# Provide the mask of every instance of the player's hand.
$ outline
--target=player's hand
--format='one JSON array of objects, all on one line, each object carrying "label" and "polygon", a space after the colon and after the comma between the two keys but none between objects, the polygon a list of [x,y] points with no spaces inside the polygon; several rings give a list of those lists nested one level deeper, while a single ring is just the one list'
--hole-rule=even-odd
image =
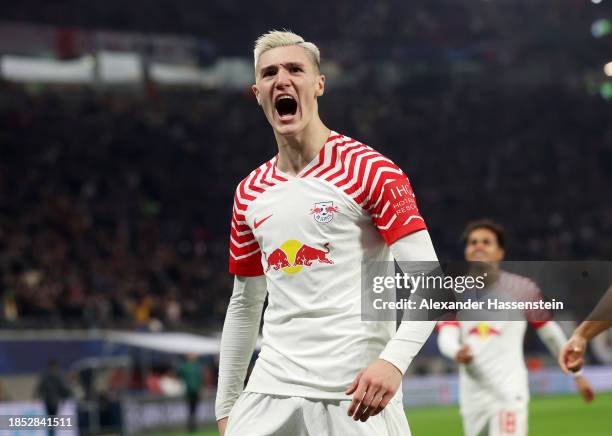
[{"label": "player's hand", "polygon": [[586,379],[586,378],[582,376],[575,377],[575,383],[578,390],[585,402],[589,403],[594,400],[595,396],[594,392],[590,384]]},{"label": "player's hand", "polygon": [[228,418],[228,416],[217,421],[220,436],[224,436],[227,424]]},{"label": "player's hand", "polygon": [[565,373],[574,372],[580,370],[584,363],[584,355],[586,351],[587,342],[586,339],[578,335],[574,334],[562,348],[559,357],[559,364],[561,368]]},{"label": "player's hand", "polygon": [[470,347],[466,344],[462,346],[461,347],[457,353],[455,359],[458,363],[463,364],[470,364],[473,360],[473,356]]},{"label": "player's hand", "polygon": [[402,374],[399,369],[389,362],[382,359],[378,359],[366,368],[360,371],[353,382],[347,389],[345,393],[349,395],[353,394],[353,399],[348,410],[348,415],[353,417],[354,420],[360,420],[364,423],[369,417],[380,413],[387,405],[399,388],[402,378]]}]

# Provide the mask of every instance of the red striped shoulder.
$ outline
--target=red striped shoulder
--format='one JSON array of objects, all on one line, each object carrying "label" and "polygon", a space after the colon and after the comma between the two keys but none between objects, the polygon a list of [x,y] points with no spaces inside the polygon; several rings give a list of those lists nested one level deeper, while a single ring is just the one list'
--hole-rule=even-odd
[{"label": "red striped shoulder", "polygon": [[332,147],[330,162],[312,175],[316,177],[320,177],[340,188],[360,205],[365,208],[374,205],[380,194],[384,185],[398,178],[405,176],[401,169],[390,160],[372,148],[352,138],[344,136]]},{"label": "red striped shoulder", "polygon": [[330,159],[333,159],[327,151],[329,147],[333,148],[334,146],[343,136],[333,131],[332,131],[326,141],[326,142],[319,152],[316,163],[299,177],[306,177],[315,172],[320,170],[320,168],[325,166],[329,163]]},{"label": "red striped shoulder", "polygon": [[418,210],[412,189],[405,173],[393,162],[374,149],[351,138],[343,136],[332,145],[331,150],[326,156],[326,164],[319,165],[316,170],[312,172],[313,177],[318,177],[335,186],[341,190],[370,215],[386,243],[390,245],[398,239],[419,230],[426,229],[424,221]]},{"label": "red striped shoulder", "polygon": [[229,264],[230,272],[238,275],[251,276],[262,275],[263,271],[260,260],[260,247],[246,218],[248,206],[267,190],[287,179],[275,173],[274,168],[277,157],[275,157],[254,170],[238,184],[234,197],[234,204],[231,221],[230,240],[230,255]]},{"label": "red striped shoulder", "polygon": [[544,320],[540,321],[529,321],[531,326],[535,329],[537,330],[545,326],[549,321],[550,320]]},{"label": "red striped shoulder", "polygon": [[238,184],[235,194],[235,203],[240,211],[246,211],[249,204],[268,189],[288,179],[276,174],[275,167],[277,156],[274,157],[254,170]]}]

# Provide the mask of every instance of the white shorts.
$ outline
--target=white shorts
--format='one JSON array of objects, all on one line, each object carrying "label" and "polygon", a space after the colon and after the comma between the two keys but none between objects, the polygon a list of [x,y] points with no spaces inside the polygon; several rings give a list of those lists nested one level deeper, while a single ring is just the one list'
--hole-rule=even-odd
[{"label": "white shorts", "polygon": [[526,405],[516,405],[502,406],[501,406],[478,411],[462,414],[463,420],[463,425],[465,436],[527,436],[528,409]]},{"label": "white shorts", "polygon": [[347,414],[351,402],[347,400],[318,400],[299,397],[282,397],[243,391],[230,413],[225,435],[232,436],[410,436],[410,431],[401,400],[394,398],[380,414],[369,418],[366,422],[356,421]]}]

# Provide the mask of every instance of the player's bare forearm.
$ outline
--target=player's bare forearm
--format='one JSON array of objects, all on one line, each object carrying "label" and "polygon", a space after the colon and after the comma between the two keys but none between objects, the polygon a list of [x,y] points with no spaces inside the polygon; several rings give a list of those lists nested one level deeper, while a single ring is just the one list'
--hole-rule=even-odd
[{"label": "player's bare forearm", "polygon": [[585,335],[591,335],[586,339],[589,340],[598,334],[612,326],[612,286],[610,286],[606,292],[586,319],[587,321],[583,322],[579,328],[581,327],[585,330]]},{"label": "player's bare forearm", "polygon": [[612,320],[607,320],[593,321],[589,320],[581,323],[575,330],[574,335],[583,338],[587,341],[592,339],[599,334],[608,329],[612,327]]},{"label": "player's bare forearm", "polygon": [[562,370],[567,373],[579,371],[584,363],[584,355],[586,351],[587,342],[585,338],[579,335],[574,334],[563,346],[559,354],[558,362]]},{"label": "player's bare forearm", "polygon": [[228,417],[225,417],[217,421],[218,428],[219,430],[220,436],[224,436],[225,434],[226,427],[227,425]]},{"label": "player's bare forearm", "polygon": [[612,326],[612,321],[583,321],[576,329],[571,337],[562,348],[559,354],[559,364],[562,370],[567,373],[579,371],[584,364],[584,358],[587,346],[587,342],[599,334]]},{"label": "player's bare forearm", "polygon": [[583,376],[579,376],[575,377],[575,381],[576,387],[578,391],[586,403],[589,403],[593,401],[595,397],[594,391],[587,379]]}]

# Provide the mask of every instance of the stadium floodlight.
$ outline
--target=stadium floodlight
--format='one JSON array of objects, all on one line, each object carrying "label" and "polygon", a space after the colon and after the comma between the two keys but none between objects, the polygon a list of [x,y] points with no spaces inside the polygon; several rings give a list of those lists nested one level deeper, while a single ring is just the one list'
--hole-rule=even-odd
[{"label": "stadium floodlight", "polygon": [[602,97],[606,100],[611,100],[612,98],[612,82],[608,81],[601,84],[600,89],[600,93]]},{"label": "stadium floodlight", "polygon": [[599,19],[592,23],[591,30],[592,35],[596,38],[601,38],[611,33],[612,31],[612,21],[608,19]]},{"label": "stadium floodlight", "polygon": [[612,77],[612,61],[605,64],[604,68],[604,72],[607,76]]}]

